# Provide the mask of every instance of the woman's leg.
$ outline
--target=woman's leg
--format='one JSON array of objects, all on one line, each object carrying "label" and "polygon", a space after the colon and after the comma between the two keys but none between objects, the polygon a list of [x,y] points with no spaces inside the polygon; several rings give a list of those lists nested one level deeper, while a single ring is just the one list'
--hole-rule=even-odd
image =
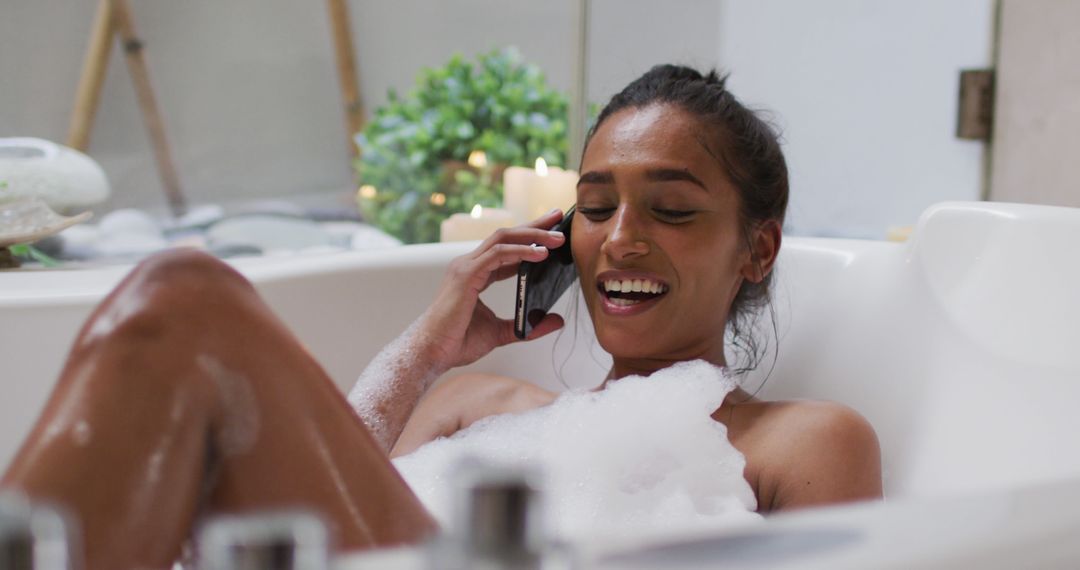
[{"label": "woman's leg", "polygon": [[200,253],[179,251],[157,256],[141,264],[98,308],[80,332],[59,381],[40,419],[2,480],[2,485],[19,488],[32,497],[66,505],[80,519],[89,570],[167,566],[176,557],[199,512],[239,512],[256,509],[297,507],[315,509],[325,517],[345,549],[416,541],[436,530],[434,521],[407,487],[326,374],[257,296],[250,284],[228,266]]}]

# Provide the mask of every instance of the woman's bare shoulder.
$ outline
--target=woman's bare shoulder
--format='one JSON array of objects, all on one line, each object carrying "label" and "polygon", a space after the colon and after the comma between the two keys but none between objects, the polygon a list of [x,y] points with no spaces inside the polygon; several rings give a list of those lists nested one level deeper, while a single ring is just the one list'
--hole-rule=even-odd
[{"label": "woman's bare shoulder", "polygon": [[479,373],[464,373],[443,380],[430,389],[416,407],[392,451],[391,456],[404,455],[433,439],[448,436],[485,417],[506,413],[519,412],[543,406],[554,401],[556,394],[523,380],[505,376]]},{"label": "woman's bare shoulder", "polygon": [[748,469],[756,474],[760,509],[766,511],[878,498],[882,495],[880,447],[875,431],[869,422],[852,408],[835,402],[807,400],[788,401],[757,401],[736,405],[732,418],[737,420],[738,433],[732,433],[732,439],[747,457]]}]

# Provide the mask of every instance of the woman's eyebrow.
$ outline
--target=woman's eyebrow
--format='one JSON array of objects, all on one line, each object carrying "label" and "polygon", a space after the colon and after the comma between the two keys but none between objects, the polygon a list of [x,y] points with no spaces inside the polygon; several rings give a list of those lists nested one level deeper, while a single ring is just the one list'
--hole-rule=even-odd
[{"label": "woman's eyebrow", "polygon": [[579,187],[583,184],[614,184],[614,177],[612,172],[608,171],[588,171],[581,175],[577,184]]},{"label": "woman's eyebrow", "polygon": [[654,169],[646,171],[646,180],[659,182],[674,181],[685,181],[690,182],[700,187],[705,190],[707,189],[703,182],[692,174],[688,170],[670,169]]}]

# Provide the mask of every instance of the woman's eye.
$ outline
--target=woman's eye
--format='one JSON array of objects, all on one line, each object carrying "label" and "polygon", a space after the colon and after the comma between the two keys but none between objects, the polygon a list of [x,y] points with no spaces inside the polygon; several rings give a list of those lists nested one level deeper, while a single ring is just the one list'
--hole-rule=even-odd
[{"label": "woman's eye", "polygon": [[616,208],[598,207],[579,207],[575,210],[588,219],[596,221],[605,219],[611,216],[615,209]]},{"label": "woman's eye", "polygon": [[696,213],[694,210],[674,210],[670,209],[654,208],[654,211],[662,217],[674,220],[684,220]]}]

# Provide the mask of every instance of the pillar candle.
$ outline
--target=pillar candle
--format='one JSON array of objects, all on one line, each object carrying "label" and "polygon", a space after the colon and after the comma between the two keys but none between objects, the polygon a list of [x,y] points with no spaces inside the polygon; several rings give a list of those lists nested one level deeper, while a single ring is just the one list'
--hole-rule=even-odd
[{"label": "pillar candle", "polygon": [[514,216],[508,210],[493,208],[483,208],[479,205],[475,205],[470,214],[458,213],[452,215],[441,223],[440,232],[440,238],[442,242],[479,240],[484,239],[500,228],[515,225]]},{"label": "pillar candle", "polygon": [[515,166],[508,167],[504,173],[504,205],[513,215],[518,223],[531,221],[555,208],[566,210],[576,202],[576,187],[578,180],[578,172],[557,167],[548,167],[542,158],[538,158],[534,169]]}]

